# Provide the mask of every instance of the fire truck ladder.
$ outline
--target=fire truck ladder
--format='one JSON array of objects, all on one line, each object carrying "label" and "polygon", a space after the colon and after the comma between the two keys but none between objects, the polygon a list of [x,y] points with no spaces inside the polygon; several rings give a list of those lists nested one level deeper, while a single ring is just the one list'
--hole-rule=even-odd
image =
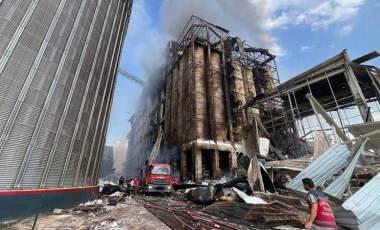
[{"label": "fire truck ladder", "polygon": [[163,133],[161,129],[160,130],[160,131],[153,148],[149,158],[149,163],[151,163],[155,161],[159,153],[161,141]]}]

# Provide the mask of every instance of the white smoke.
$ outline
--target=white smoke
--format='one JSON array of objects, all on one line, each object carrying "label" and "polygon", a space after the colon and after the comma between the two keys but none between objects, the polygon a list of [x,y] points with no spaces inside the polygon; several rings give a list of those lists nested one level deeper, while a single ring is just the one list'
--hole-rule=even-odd
[{"label": "white smoke", "polygon": [[161,27],[163,32],[168,34],[173,37],[178,37],[178,36],[192,15],[199,17],[209,22],[217,25],[229,30],[232,36],[238,36],[247,41],[249,45],[262,48],[269,49],[270,52],[276,55],[281,56],[285,54],[282,47],[269,31],[270,27],[266,26],[266,21],[270,13],[267,0],[243,1],[220,0],[218,1],[213,0],[209,1],[195,0],[190,1],[182,0],[165,0],[161,10],[162,20]]},{"label": "white smoke", "polygon": [[278,57],[286,55],[286,49],[274,35],[275,30],[285,30],[290,26],[296,26],[305,25],[313,30],[321,28],[326,29],[331,25],[340,23],[342,28],[348,28],[347,25],[353,26],[351,20],[357,13],[360,6],[364,4],[365,0],[323,0],[319,1],[305,0],[194,0],[164,0],[159,13],[156,18],[151,16],[152,12],[147,11],[153,7],[152,1],[142,0],[134,2],[128,37],[133,37],[135,42],[131,48],[133,55],[137,57],[137,61],[147,76],[154,77],[159,73],[159,69],[165,65],[164,50],[169,40],[176,40],[192,15],[196,16],[229,30],[231,36],[239,36],[250,46],[267,49]]},{"label": "white smoke", "polygon": [[217,25],[229,30],[231,36],[238,36],[246,40],[248,45],[268,49],[272,53],[280,57],[286,53],[276,39],[271,34],[269,30],[271,28],[265,26],[268,12],[266,0],[252,1],[208,0],[210,1],[196,0],[189,1],[183,0],[164,0],[159,13],[160,20],[157,24],[148,12],[148,2],[135,0],[127,36],[128,43],[131,44],[127,53],[136,57],[136,61],[143,70],[147,78],[156,76],[160,71],[158,70],[165,65],[164,51],[168,41],[177,39],[192,15],[199,17],[209,22]]},{"label": "white smoke", "polygon": [[128,140],[123,140],[121,141],[116,141],[116,142],[113,147],[113,162],[114,160],[113,168],[115,168],[115,173],[118,174],[118,175],[123,173],[123,165],[125,162],[127,157],[128,145]]}]

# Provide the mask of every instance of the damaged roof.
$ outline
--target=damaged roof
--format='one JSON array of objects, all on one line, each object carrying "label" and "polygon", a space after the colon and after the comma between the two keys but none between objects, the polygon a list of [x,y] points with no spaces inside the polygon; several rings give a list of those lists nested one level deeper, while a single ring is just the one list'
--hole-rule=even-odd
[{"label": "damaged roof", "polygon": [[294,171],[301,171],[303,170],[311,163],[312,159],[313,158],[310,158],[306,159],[293,159],[289,160],[273,161],[267,161],[265,165],[266,169],[286,169]]},{"label": "damaged roof", "polygon": [[[362,136],[366,134],[370,133],[377,130],[380,130],[380,122],[366,122],[368,123],[364,123],[348,126],[347,127],[348,129],[351,134],[356,137]],[[380,133],[373,135],[370,136],[370,138],[367,143],[368,147],[372,149],[380,149]]]},{"label": "damaged roof", "polygon": [[321,185],[325,181],[331,178],[332,176],[346,165],[351,154],[348,148],[344,145],[340,143],[336,143],[327,150],[318,158],[296,176],[287,186],[289,188],[301,192],[305,193],[302,182],[302,178],[311,178],[314,182],[315,186]]},{"label": "damaged roof", "polygon": [[380,229],[380,217],[379,219],[380,211],[380,174],[376,174],[378,175],[373,178],[358,191],[346,201],[342,205],[345,209],[353,211],[356,216],[358,217],[359,221],[359,229]]}]

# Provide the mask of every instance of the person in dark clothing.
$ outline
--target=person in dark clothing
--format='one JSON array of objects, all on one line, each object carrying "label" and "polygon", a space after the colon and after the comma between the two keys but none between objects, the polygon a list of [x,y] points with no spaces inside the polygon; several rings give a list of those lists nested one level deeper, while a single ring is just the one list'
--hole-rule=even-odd
[{"label": "person in dark clothing", "polygon": [[130,191],[131,185],[131,178],[128,176],[126,180],[126,184],[128,189],[128,191]]},{"label": "person in dark clothing", "polygon": [[120,186],[124,184],[124,178],[122,175],[119,179],[119,184]]}]

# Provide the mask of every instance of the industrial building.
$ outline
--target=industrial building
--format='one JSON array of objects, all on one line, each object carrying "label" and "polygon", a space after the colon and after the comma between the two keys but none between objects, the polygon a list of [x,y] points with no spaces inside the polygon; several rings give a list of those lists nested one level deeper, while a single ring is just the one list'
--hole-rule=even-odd
[{"label": "industrial building", "polygon": [[260,122],[268,137],[284,153],[295,159],[313,151],[313,145],[317,132],[322,132],[325,140],[330,143],[349,140],[357,135],[350,130],[350,126],[368,122],[378,121],[380,109],[379,105],[380,93],[379,71],[378,67],[361,64],[380,55],[375,51],[351,61],[346,50],[339,54],[331,58],[303,73],[283,83],[269,92],[249,100],[244,107],[253,108],[260,110]]},{"label": "industrial building", "polygon": [[259,151],[259,143],[262,137],[270,140],[269,157],[282,160],[296,158],[313,153],[317,132],[322,132],[328,147],[332,142],[345,141],[354,136],[348,130],[348,126],[374,120],[379,111],[379,68],[361,64],[378,56],[377,51],[350,61],[347,50],[280,85],[274,54],[265,49],[251,47],[238,37],[231,37],[226,29],[193,16],[185,27],[178,40],[169,43],[166,51],[167,65],[157,78],[150,79],[150,86],[145,88],[135,114],[130,120],[132,128],[125,171],[131,175],[139,175],[140,168],[144,165],[161,130],[163,134],[159,160],[172,162],[174,174],[183,178],[199,181],[203,179],[219,179],[223,176],[236,176],[238,169],[238,157],[246,155],[254,158]]},{"label": "industrial building", "polygon": [[[61,200],[67,205],[87,199],[82,194],[96,194],[98,171],[103,149],[120,55],[131,12],[132,0],[105,1],[101,0],[65,1],[14,0],[16,1],[0,1],[0,147],[0,190],[25,191],[35,189],[65,188],[67,190],[54,190],[55,198],[50,204],[46,199],[42,207],[55,204],[59,208],[57,201]],[[59,199],[59,193],[67,197],[71,190],[66,188],[84,187],[83,191],[74,188],[73,199]],[[2,197],[3,205],[7,205],[7,199],[12,195],[8,193],[7,197]],[[7,211],[7,206],[1,208]]]},{"label": "industrial building", "polygon": [[[258,133],[253,117],[260,112],[255,108],[242,109],[249,99],[269,91],[279,84],[278,76],[274,56],[264,49],[252,47],[246,44],[238,37],[230,37],[227,30],[193,16],[188,23],[179,37],[178,41],[169,43],[167,49],[167,65],[161,76],[151,80],[151,85],[157,86],[145,89],[136,114],[131,118],[132,134],[127,161],[127,173],[138,174],[139,168],[149,156],[152,147],[160,131],[163,130],[163,143],[161,147],[162,160],[170,161],[177,167],[173,170],[187,178],[197,180],[205,177],[216,179],[224,175],[237,173],[237,154],[242,153],[247,140],[246,133]],[[247,145],[252,151],[256,150],[254,146]]]}]

